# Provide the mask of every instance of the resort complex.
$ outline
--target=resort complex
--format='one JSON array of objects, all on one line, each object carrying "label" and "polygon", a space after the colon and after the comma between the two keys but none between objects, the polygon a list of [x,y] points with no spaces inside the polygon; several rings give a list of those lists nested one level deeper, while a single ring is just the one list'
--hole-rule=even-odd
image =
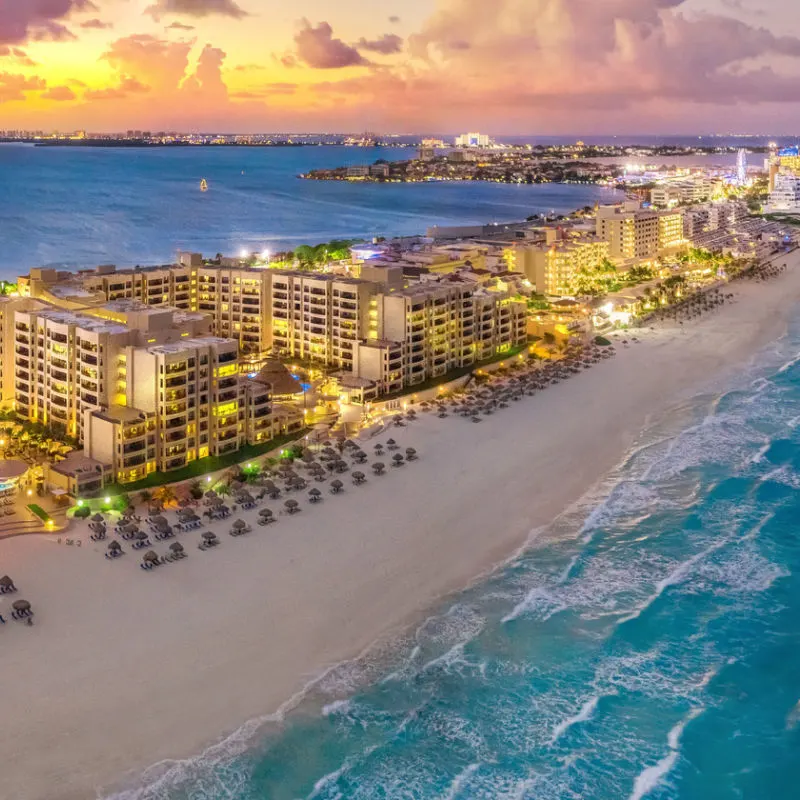
[{"label": "resort complex", "polygon": [[[634,201],[582,211],[560,220],[534,220],[497,226],[430,229],[426,236],[352,245],[344,257],[314,265],[254,255],[209,260],[196,253],[180,253],[175,264],[127,269],[105,266],[73,273],[36,267],[18,279],[15,289],[0,298],[0,395],[5,410],[21,423],[40,426],[75,443],[76,448],[43,470],[41,485],[74,497],[96,494],[110,484],[135,484],[156,473],[175,473],[203,459],[235,456],[243,447],[257,448],[320,423],[335,427],[349,408],[366,421],[371,406],[391,397],[414,393],[533,347],[544,337],[557,344],[588,337],[718,280],[732,263],[761,258],[794,239],[792,231],[775,222],[749,216],[741,200],[660,209]],[[694,247],[719,254],[710,260],[687,256]]]}]

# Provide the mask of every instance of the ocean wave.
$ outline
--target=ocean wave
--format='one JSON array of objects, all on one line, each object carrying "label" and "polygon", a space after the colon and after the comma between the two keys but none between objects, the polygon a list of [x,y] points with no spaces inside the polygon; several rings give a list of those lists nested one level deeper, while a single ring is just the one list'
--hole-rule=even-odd
[{"label": "ocean wave", "polygon": [[562,722],[558,723],[554,729],[550,742],[551,745],[555,744],[567,731],[575,725],[588,721],[594,714],[601,699],[602,695],[594,695],[584,702],[576,714],[563,720]]},{"label": "ocean wave", "polygon": [[481,763],[473,763],[469,765],[456,776],[441,796],[440,800],[457,800],[463,791],[467,786],[471,777],[480,769]]},{"label": "ocean wave", "polygon": [[663,784],[665,779],[672,770],[680,754],[680,741],[686,727],[691,721],[699,716],[704,712],[705,708],[694,708],[684,718],[669,731],[667,738],[668,753],[656,764],[643,770],[637,775],[629,800],[641,800]]},{"label": "ocean wave", "polygon": [[696,565],[704,559],[724,547],[732,541],[732,536],[715,541],[703,550],[680,563],[667,575],[656,583],[654,592],[646,598],[644,602],[634,609],[630,613],[618,620],[618,627],[637,619],[655,603],[670,587],[680,584],[689,576]]}]

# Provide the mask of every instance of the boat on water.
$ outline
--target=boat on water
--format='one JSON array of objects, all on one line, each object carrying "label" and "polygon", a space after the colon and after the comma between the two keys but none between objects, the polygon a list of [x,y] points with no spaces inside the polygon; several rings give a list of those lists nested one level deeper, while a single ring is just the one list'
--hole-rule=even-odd
[{"label": "boat on water", "polygon": [[208,186],[207,179],[203,178],[200,183],[200,189],[203,193],[204,192],[208,191]]}]

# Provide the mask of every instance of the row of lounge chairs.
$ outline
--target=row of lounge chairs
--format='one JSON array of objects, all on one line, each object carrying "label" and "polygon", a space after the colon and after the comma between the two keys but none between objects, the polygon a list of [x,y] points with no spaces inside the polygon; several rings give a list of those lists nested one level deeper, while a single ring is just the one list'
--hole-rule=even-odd
[{"label": "row of lounge chairs", "polygon": [[160,556],[152,550],[146,553],[140,565],[140,568],[147,571],[164,564],[171,563],[186,558],[187,554],[184,550],[183,546],[178,543],[174,543],[170,546],[170,550],[165,556]]}]

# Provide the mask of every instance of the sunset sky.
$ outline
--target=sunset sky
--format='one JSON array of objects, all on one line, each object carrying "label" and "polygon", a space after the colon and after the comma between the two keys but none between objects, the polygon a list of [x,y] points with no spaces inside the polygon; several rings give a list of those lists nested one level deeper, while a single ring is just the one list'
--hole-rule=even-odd
[{"label": "sunset sky", "polygon": [[794,133],[800,116],[800,2],[789,0],[325,0],[0,0],[0,128],[80,129],[113,131],[131,128],[219,131],[307,131],[455,132],[474,128],[494,134],[743,132]]}]

